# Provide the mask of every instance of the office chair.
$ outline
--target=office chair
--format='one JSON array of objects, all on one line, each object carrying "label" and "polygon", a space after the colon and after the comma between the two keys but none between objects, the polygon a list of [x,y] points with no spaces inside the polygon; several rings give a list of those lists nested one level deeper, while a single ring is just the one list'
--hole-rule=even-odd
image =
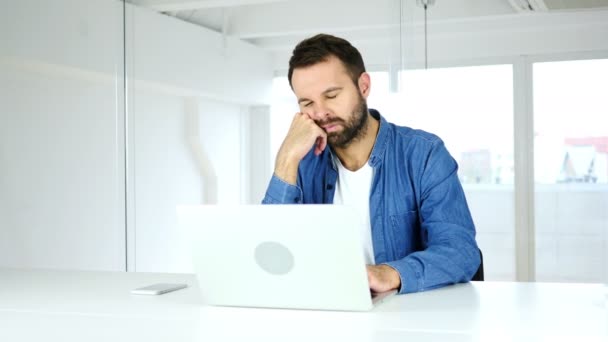
[{"label": "office chair", "polygon": [[479,248],[480,260],[480,265],[478,269],[474,275],[471,280],[474,281],[484,281],[483,259],[483,255],[480,249]]}]

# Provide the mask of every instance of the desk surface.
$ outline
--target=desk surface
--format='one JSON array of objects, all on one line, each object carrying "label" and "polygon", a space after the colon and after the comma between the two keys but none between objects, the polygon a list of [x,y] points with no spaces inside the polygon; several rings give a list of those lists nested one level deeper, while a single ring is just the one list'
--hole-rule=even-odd
[{"label": "desk surface", "polygon": [[[572,284],[485,282],[461,284],[427,292],[393,297],[372,311],[364,313],[296,310],[232,308],[205,306],[201,299],[194,276],[181,274],[126,273],[108,272],[78,272],[0,269],[0,341],[7,341],[216,341],[235,340],[258,341],[406,341],[536,341],[540,340],[577,341],[608,341],[608,325],[607,294],[605,286],[596,284]],[[187,283],[189,288],[159,296],[145,296],[131,295],[129,290],[159,282]]]}]

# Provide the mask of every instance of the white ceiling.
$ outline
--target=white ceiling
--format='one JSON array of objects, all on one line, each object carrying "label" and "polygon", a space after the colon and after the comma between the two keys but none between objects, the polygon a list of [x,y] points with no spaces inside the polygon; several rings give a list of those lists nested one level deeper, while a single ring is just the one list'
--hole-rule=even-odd
[{"label": "white ceiling", "polygon": [[[385,38],[400,22],[410,26],[415,30],[420,30],[424,19],[424,9],[417,3],[422,0],[128,0],[128,2],[160,12],[191,23],[247,41],[259,47],[270,50],[283,50],[290,47],[302,39],[318,32],[324,32],[341,35],[350,40],[368,42]],[[447,22],[451,30],[454,23],[459,24],[508,16],[534,15],[534,12],[606,9],[608,0],[436,0],[427,10],[428,26],[435,31]]]}]

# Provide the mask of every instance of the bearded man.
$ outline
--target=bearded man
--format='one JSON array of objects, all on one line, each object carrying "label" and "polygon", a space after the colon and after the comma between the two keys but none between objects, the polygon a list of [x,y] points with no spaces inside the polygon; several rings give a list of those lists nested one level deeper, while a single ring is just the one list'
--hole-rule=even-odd
[{"label": "bearded man", "polygon": [[439,137],[424,131],[395,125],[386,121],[377,110],[368,109],[366,101],[370,93],[371,81],[358,50],[346,40],[326,34],[320,34],[300,42],[295,48],[289,63],[288,80],[299,104],[300,112],[296,113],[275,160],[275,169],[263,202],[267,204],[339,204],[353,206],[361,219],[360,227],[353,227],[353,233],[361,234],[371,292],[383,292],[397,289],[400,294],[422,291],[471,280],[480,265],[480,253],[475,238],[475,228],[457,173],[458,166]]}]

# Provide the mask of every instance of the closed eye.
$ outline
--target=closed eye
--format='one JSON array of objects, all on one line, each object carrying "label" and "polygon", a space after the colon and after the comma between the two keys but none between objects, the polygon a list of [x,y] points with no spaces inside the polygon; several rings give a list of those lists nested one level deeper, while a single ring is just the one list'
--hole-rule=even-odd
[{"label": "closed eye", "polygon": [[333,99],[337,97],[341,92],[343,88],[339,87],[331,87],[323,92],[323,93],[327,99]]}]

